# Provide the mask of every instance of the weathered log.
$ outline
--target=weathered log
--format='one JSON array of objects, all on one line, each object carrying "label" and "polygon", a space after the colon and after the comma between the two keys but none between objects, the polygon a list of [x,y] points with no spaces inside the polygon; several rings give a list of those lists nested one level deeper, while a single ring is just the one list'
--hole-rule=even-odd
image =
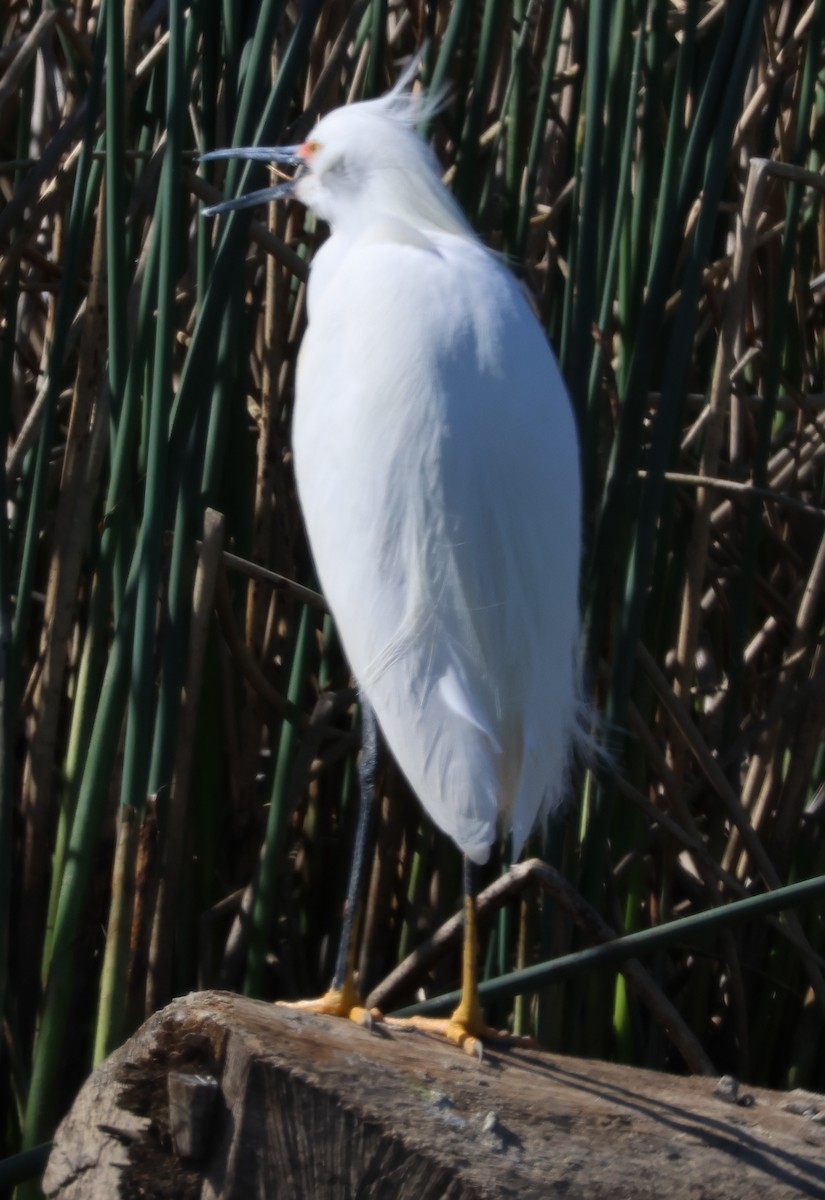
[{"label": "weathered log", "polygon": [[493,1197],[640,1198],[772,1198],[825,1195],[825,1098],[749,1089],[744,1095],[731,1080],[721,1086],[706,1078],[685,1078],[520,1049],[490,1050],[481,1064],[429,1035],[413,1032],[371,1033],[346,1021],[317,1017],[219,992],[190,995],[160,1012],[92,1074],[58,1131],[44,1181],[45,1195],[62,1200],[131,1200],[138,1197],[212,1200],[374,1198],[398,1200],[480,1200]]}]

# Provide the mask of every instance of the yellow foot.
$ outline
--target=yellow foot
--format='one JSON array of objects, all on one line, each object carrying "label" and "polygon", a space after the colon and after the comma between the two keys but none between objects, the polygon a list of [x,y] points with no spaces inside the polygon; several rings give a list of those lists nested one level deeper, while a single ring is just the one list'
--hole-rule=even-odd
[{"label": "yellow foot", "polygon": [[345,984],[343,988],[330,988],[325,995],[312,999],[288,1002],[284,1001],[275,1002],[280,1006],[288,1007],[312,1013],[346,1018],[371,1029],[376,1020],[382,1020],[379,1010],[368,1010],[362,1005],[357,991],[353,986]]},{"label": "yellow foot", "polygon": [[483,1056],[484,1043],[513,1047],[536,1048],[533,1038],[514,1035],[506,1031],[500,1031],[488,1026],[481,1020],[466,1021],[458,1011],[448,1018],[430,1018],[422,1016],[415,1016],[403,1018],[385,1017],[384,1021],[389,1029],[398,1028],[413,1029],[445,1037],[458,1046],[466,1053],[480,1060]]}]

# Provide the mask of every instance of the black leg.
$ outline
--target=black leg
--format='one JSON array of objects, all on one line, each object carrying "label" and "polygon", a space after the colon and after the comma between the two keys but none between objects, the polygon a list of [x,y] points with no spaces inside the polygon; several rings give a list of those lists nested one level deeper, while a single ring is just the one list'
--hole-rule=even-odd
[{"label": "black leg", "polygon": [[350,877],[338,953],[332,987],[335,991],[343,988],[351,968],[353,940],[356,914],[361,900],[362,879],[373,810],[374,788],[378,740],[376,719],[370,704],[362,692],[360,697],[362,734],[362,745],[358,769],[359,783],[359,807]]},{"label": "black leg", "polygon": [[465,855],[463,858],[463,875],[464,897],[466,902],[469,898],[474,908],[476,903],[479,887],[479,868],[477,864],[473,862]]}]

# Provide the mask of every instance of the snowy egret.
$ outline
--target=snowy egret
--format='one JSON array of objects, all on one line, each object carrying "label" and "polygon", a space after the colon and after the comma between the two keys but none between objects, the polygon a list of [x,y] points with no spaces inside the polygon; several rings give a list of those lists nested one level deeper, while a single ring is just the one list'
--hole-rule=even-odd
[{"label": "snowy egret", "polygon": [[363,1019],[352,977],[350,945],[373,782],[376,720],[396,760],[431,818],[465,855],[465,937],[461,1003],[442,1031],[472,1054],[492,1032],[483,1023],[476,982],[475,864],[484,864],[499,833],[510,831],[516,859],[538,816],[561,805],[572,748],[584,737],[577,660],[579,627],[580,479],[576,428],[567,392],[549,344],[517,280],[480,242],[441,179],[431,150],[415,131],[423,101],[407,92],[405,76],[387,96],[336,109],[321,119],[307,141],[292,147],[228,149],[203,156],[252,158],[297,166],[293,180],[212,207],[210,214],[292,194],[330,225],[331,234],[313,258],[308,287],[308,326],[299,355],[293,428],[294,461],[299,495],[317,571],[361,693],[364,733],[361,816],[338,965],[330,993],[307,1006]]}]

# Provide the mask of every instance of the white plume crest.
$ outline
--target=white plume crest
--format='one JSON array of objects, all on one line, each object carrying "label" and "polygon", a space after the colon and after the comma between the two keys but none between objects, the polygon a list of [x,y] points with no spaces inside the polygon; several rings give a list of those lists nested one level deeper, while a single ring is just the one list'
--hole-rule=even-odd
[{"label": "white plume crest", "polygon": [[332,110],[318,121],[308,141],[314,150],[304,175],[298,179],[294,194],[340,232],[342,228],[362,230],[377,217],[399,219],[422,233],[443,232],[464,238],[476,237],[466,217],[442,181],[439,162],[429,145],[415,128],[441,108],[442,95],[407,90],[418,63],[413,61],[390,92],[378,98],[358,102]]},{"label": "white plume crest", "polygon": [[422,125],[432,119],[444,106],[448,89],[440,88],[434,92],[428,92],[422,87],[413,92],[413,86],[427,47],[426,41],[412,57],[389,92],[379,98],[379,102],[384,106],[388,115],[412,128]]}]

